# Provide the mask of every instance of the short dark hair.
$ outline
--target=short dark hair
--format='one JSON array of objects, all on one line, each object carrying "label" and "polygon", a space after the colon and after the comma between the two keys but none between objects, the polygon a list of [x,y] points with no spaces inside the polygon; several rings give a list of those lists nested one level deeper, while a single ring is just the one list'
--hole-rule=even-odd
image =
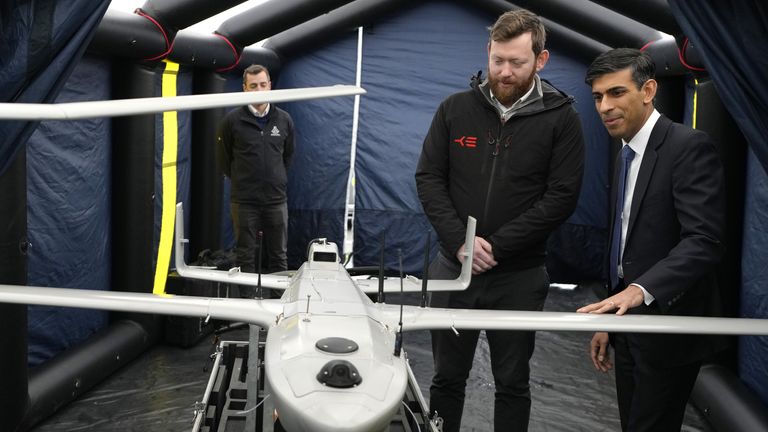
[{"label": "short dark hair", "polygon": [[493,25],[487,29],[490,31],[490,41],[504,42],[517,37],[530,31],[532,39],[532,50],[537,57],[544,49],[546,38],[546,30],[539,17],[528,10],[522,9],[508,11],[501,15]]},{"label": "short dark hair", "polygon": [[620,71],[631,67],[632,79],[639,90],[647,80],[655,79],[655,65],[650,56],[646,53],[637,49],[625,48],[617,48],[601,54],[591,63],[586,73],[585,82],[591,86],[594,80],[606,74]]},{"label": "short dark hair", "polygon": [[266,72],[267,78],[271,80],[270,74],[268,69],[264,66],[259,64],[252,64],[245,69],[243,73],[243,84],[245,84],[247,80],[247,75],[256,75],[262,72]]}]

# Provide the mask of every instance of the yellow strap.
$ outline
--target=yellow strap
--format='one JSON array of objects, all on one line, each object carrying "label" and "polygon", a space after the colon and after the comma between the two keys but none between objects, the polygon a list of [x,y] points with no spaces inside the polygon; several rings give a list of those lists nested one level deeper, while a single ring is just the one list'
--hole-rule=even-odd
[{"label": "yellow strap", "polygon": [[694,89],[693,100],[692,121],[692,128],[696,130],[697,124],[697,99],[698,81],[695,77],[694,79]]},{"label": "yellow strap", "polygon": [[[153,293],[159,295],[165,295],[165,286],[168,273],[174,233],[176,192],[177,186],[177,160],[178,130],[177,111],[163,112],[163,136],[162,175],[162,213],[159,244],[154,282]],[[179,64],[168,60],[164,60],[166,65],[162,78],[162,97],[176,97],[176,86]]]}]

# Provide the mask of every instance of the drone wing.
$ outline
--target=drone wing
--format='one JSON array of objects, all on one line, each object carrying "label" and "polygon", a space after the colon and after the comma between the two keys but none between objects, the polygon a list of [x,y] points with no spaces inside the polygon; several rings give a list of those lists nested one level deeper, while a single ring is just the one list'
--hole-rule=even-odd
[{"label": "drone wing", "polygon": [[180,111],[206,109],[253,104],[285,102],[293,101],[365,94],[365,90],[358,86],[346,85],[251,92],[224,93],[167,97],[138,98],[104,101],[96,101],[50,104],[16,103],[0,103],[0,119],[7,120],[68,120],[148,114],[170,111]]},{"label": "drone wing", "polygon": [[[466,289],[470,285],[472,274],[472,261],[474,241],[476,229],[476,219],[470,216],[467,222],[467,230],[465,236],[465,250],[461,253],[464,257],[460,274],[456,279],[450,280],[428,280],[428,291],[461,291]],[[412,276],[408,276],[402,279],[398,278],[385,278],[383,282],[383,292],[418,292],[422,290],[423,280],[417,278]],[[378,292],[379,284],[379,278],[376,277],[354,278],[358,287],[364,292],[368,294],[374,294]]]},{"label": "drone wing", "polygon": [[285,290],[289,285],[291,277],[287,275],[282,275],[241,273],[238,267],[226,271],[197,266],[190,266],[186,264],[185,255],[185,249],[184,244],[189,241],[183,238],[184,228],[184,224],[183,207],[182,203],[177,203],[176,210],[175,249],[175,260],[176,270],[179,275],[186,278],[197,279],[219,282],[252,286],[256,286],[260,285],[265,288],[278,289]]},{"label": "drone wing", "polygon": [[42,287],[7,285],[0,285],[0,302],[7,303],[44,305],[143,313],[198,317],[250,323],[267,328],[275,324],[277,317],[282,311],[283,306],[280,300],[259,300],[197,297],[165,295],[161,296],[149,293],[141,293]]},{"label": "drone wing", "polygon": [[[458,330],[535,330],[558,331],[599,331],[645,333],[715,334],[738,335],[768,335],[768,319],[724,318],[650,315],[626,315],[553,312],[423,308],[415,306],[403,306],[403,330],[442,330],[449,329]],[[400,314],[400,305],[379,305],[383,318],[393,326],[397,326]]]}]

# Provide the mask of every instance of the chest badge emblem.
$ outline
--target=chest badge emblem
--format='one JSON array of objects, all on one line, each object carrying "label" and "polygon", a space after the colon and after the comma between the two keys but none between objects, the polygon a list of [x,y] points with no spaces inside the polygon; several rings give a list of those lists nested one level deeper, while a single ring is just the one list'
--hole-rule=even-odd
[{"label": "chest badge emblem", "polygon": [[459,146],[464,147],[473,148],[477,146],[477,137],[473,136],[463,136],[457,139],[454,139],[454,143],[455,142],[459,144]]}]

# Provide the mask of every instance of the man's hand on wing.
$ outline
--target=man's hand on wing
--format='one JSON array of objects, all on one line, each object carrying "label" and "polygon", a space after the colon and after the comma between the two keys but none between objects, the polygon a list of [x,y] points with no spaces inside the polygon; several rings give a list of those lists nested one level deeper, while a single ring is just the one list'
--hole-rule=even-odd
[{"label": "man's hand on wing", "polygon": [[[486,240],[481,237],[475,236],[474,241],[474,250],[472,260],[472,270],[474,275],[480,274],[492,268],[498,264],[494,257],[491,244]],[[458,260],[462,263],[464,262],[464,256],[465,244],[462,244],[457,253]]]},{"label": "man's hand on wing", "polygon": [[576,311],[580,313],[589,313],[600,314],[613,312],[615,310],[615,315],[621,315],[625,314],[627,310],[641,305],[644,300],[644,295],[642,290],[637,284],[630,284],[627,288],[599,302],[590,304],[582,307]]}]

